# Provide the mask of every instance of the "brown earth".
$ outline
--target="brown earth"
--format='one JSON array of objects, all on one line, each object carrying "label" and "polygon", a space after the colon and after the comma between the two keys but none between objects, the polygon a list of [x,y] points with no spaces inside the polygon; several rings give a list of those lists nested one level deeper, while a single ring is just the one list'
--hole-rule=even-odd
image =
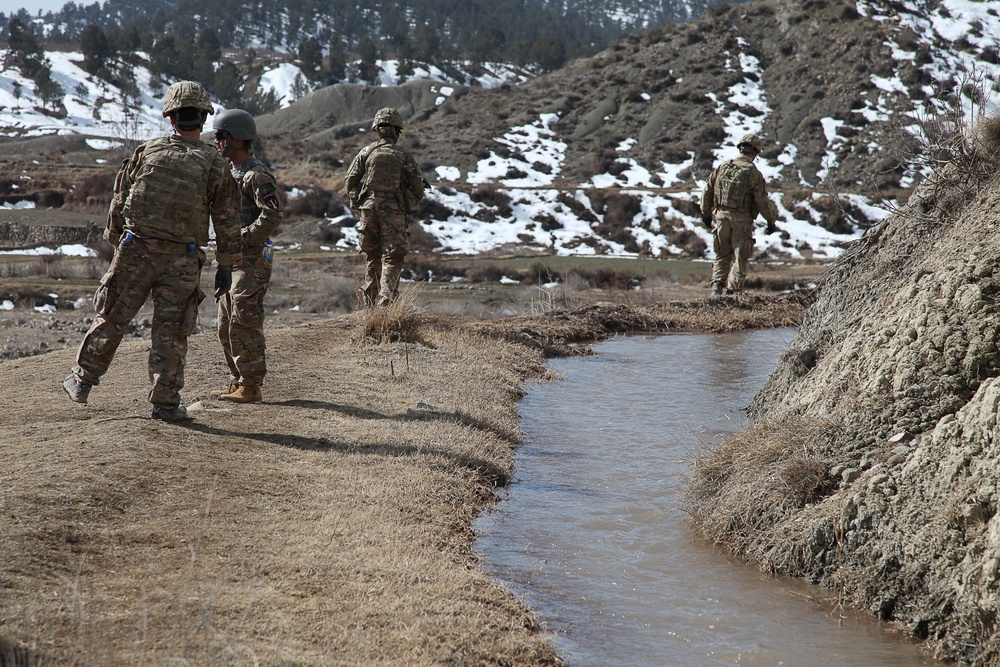
[{"label": "brown earth", "polygon": [[0,363],[0,426],[5,434],[0,470],[0,656],[34,657],[38,664],[293,664],[300,665],[561,664],[530,611],[502,585],[483,574],[471,549],[474,517],[494,502],[493,490],[511,479],[514,449],[521,439],[515,406],[527,378],[546,378],[543,352],[585,353],[571,344],[623,332],[687,328],[728,329],[796,323],[804,310],[801,296],[781,295],[644,306],[597,306],[524,318],[487,321],[439,316],[411,308],[397,330],[404,343],[357,344],[367,316],[357,313],[268,331],[269,372],[262,405],[228,406],[208,396],[228,377],[217,343],[210,331],[191,337],[184,394],[195,420],[172,425],[150,419],[145,366],[149,337],[126,342],[86,407],[69,402],[60,385],[74,359],[70,349]]}]

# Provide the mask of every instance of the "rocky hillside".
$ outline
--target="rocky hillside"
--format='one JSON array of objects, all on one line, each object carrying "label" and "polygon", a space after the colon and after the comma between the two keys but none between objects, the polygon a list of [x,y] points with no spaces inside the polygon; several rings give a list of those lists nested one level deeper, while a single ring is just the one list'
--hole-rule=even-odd
[{"label": "rocky hillside", "polygon": [[[313,92],[258,120],[268,155],[289,198],[288,217],[321,242],[354,247],[356,220],[343,201],[342,175],[349,160],[372,137],[366,126],[379,106],[398,106],[408,125],[404,140],[435,187],[415,219],[412,244],[416,252],[512,251],[712,258],[711,237],[701,224],[697,201],[712,166],[734,154],[734,143],[746,132],[760,133],[767,147],[759,161],[779,211],[778,234],[755,233],[758,258],[833,259],[883,217],[927,174],[935,159],[933,143],[987,108],[1000,74],[992,35],[1000,34],[1000,18],[992,3],[969,3],[956,0],[758,0],[718,7],[697,20],[634,34],[592,57],[575,60],[562,69],[522,83],[502,85],[486,69],[451,79],[445,71],[398,86],[334,85]],[[86,79],[62,103],[107,136],[114,98]],[[66,167],[75,148],[56,149],[49,138],[32,152],[33,138],[6,151],[0,142],[0,158],[25,157]],[[80,72],[74,54],[49,54],[63,77]],[[143,90],[144,118],[158,121],[155,103],[162,90]],[[267,73],[270,80],[294,78],[289,63]],[[25,130],[22,112],[13,123],[21,135],[45,131],[44,126]],[[460,85],[457,81],[492,81],[490,88]],[[386,78],[400,63],[380,61]]]},{"label": "rocky hillside", "polygon": [[[712,165],[732,155],[734,142],[747,131],[762,134],[767,148],[758,163],[769,180],[781,212],[781,237],[758,237],[758,247],[776,255],[829,256],[885,215],[866,205],[883,199],[900,200],[926,172],[917,158],[927,138],[913,139],[944,113],[973,115],[983,108],[1000,72],[988,35],[1000,29],[997,14],[952,2],[759,1],[717,8],[698,20],[633,35],[601,53],[520,85],[489,89],[438,86],[428,95],[370,93],[370,107],[389,101],[400,107],[410,126],[405,139],[440,190],[433,200],[442,206],[420,212],[424,228],[448,245],[446,224],[492,222],[510,225],[507,240],[537,247],[559,246],[557,235],[578,220],[588,221],[602,241],[579,241],[595,250],[697,256],[706,252],[708,237],[701,228],[695,203]],[[297,142],[298,152],[327,151],[333,159],[348,159],[368,139],[364,132],[370,113],[353,87],[323,89],[260,121],[273,140]],[[830,236],[819,246],[795,234],[802,224],[822,227]],[[530,225],[508,211],[518,200],[534,211]],[[523,188],[553,187],[547,199],[524,195]],[[477,195],[486,183],[500,191]],[[625,201],[606,195],[627,189]],[[558,203],[573,214],[560,217]]]},{"label": "rocky hillside", "polygon": [[[403,102],[425,162],[474,171],[485,150],[502,150],[496,140],[519,124],[535,122],[542,113],[558,114],[553,128],[566,146],[565,159],[555,182],[576,184],[613,169],[616,159],[633,160],[655,174],[664,164],[685,164],[693,154],[693,172],[702,178],[718,158],[718,150],[746,131],[760,131],[769,145],[763,157],[779,173],[776,185],[785,188],[825,186],[870,191],[877,180],[881,187],[909,187],[903,171],[893,169],[910,148],[901,129],[913,126],[915,118],[940,115],[976,76],[989,93],[1000,73],[989,34],[996,12],[977,15],[947,2],[852,2],[845,0],[766,0],[714,9],[698,20],[632,35],[592,58],[581,59],[556,72],[512,88],[479,91],[464,101],[417,106]],[[325,90],[324,112],[342,124],[367,120],[371,110],[339,106]],[[296,116],[295,129],[318,118],[293,107],[280,115]],[[945,27],[945,21],[952,30],[963,25],[971,31],[956,40]],[[625,141],[635,142],[623,156],[618,148]],[[286,121],[271,127],[281,135]]]},{"label": "rocky hillside", "polygon": [[802,576],[842,591],[845,598],[885,620],[897,621],[942,656],[982,666],[1000,664],[1000,606],[996,594],[1000,569],[1000,441],[997,437],[1000,400],[1000,253],[996,239],[1000,207],[1000,117],[985,121],[978,140],[916,190],[911,200],[840,260],[819,289],[818,298],[772,377],[752,403],[755,427],[696,466],[693,504],[699,524],[712,538],[728,544],[767,570]]}]

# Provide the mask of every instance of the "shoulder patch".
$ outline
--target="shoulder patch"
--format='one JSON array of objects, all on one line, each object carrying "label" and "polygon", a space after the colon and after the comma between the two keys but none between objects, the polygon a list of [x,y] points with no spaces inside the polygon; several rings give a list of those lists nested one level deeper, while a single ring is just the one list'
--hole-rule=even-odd
[{"label": "shoulder patch", "polygon": [[262,200],[265,206],[272,210],[276,212],[280,210],[280,206],[278,198],[275,193],[271,193],[263,196]]}]

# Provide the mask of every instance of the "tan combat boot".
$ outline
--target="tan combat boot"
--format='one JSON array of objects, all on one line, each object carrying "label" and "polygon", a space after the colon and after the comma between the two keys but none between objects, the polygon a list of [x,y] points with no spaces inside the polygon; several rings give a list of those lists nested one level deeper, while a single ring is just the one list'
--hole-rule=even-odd
[{"label": "tan combat boot", "polygon": [[226,389],[222,390],[213,390],[210,392],[212,396],[216,397],[220,397],[224,395],[230,394],[234,392],[238,389],[239,385],[235,382],[231,382]]},{"label": "tan combat boot", "polygon": [[262,402],[261,390],[259,385],[240,385],[232,392],[227,394],[219,395],[219,399],[225,401],[241,403],[247,403]]}]

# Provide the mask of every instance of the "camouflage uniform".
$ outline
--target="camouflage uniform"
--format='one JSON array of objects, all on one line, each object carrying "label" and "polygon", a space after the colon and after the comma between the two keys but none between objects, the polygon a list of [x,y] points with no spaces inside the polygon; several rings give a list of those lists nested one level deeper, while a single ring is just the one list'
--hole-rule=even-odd
[{"label": "camouflage uniform", "polygon": [[[360,248],[366,257],[366,275],[363,290],[367,305],[385,305],[398,297],[398,286],[403,260],[408,250],[408,236],[406,213],[415,211],[415,206],[407,201],[419,203],[424,193],[423,181],[414,158],[408,151],[395,145],[402,126],[398,113],[391,109],[382,109],[377,114],[372,128],[379,131],[381,138],[362,149],[351,163],[346,178],[351,207],[359,211],[361,219],[359,227]],[[383,117],[390,118],[390,111],[392,120],[380,125]]]},{"label": "camouflage uniform", "polygon": [[124,162],[117,179],[104,238],[117,247],[113,261],[95,294],[94,303],[97,316],[80,346],[74,373],[86,385],[98,385],[135,316],[151,292],[154,306],[148,369],[152,387],[148,400],[156,406],[168,409],[179,407],[188,337],[195,329],[199,305],[205,296],[199,287],[201,270],[206,258],[203,248],[209,240],[209,216],[215,230],[220,265],[240,262],[237,191],[227,163],[215,149],[197,140],[174,135],[152,140],[138,147],[132,157]]},{"label": "camouflage uniform", "polygon": [[243,261],[235,268],[232,289],[220,298],[218,308],[218,334],[234,384],[260,387],[266,374],[264,323],[264,300],[272,273],[272,258],[264,256],[265,243],[282,222],[275,178],[263,162],[252,156],[240,165],[232,167],[233,176],[242,196],[240,216]]},{"label": "camouflage uniform", "polygon": [[726,286],[728,293],[735,294],[742,290],[746,274],[748,260],[754,247],[753,222],[759,213],[767,220],[769,230],[774,225],[777,215],[776,206],[769,200],[763,176],[754,164],[752,158],[741,155],[716,167],[710,176],[702,196],[701,207],[703,212],[711,212],[711,220],[714,224],[713,233],[713,248],[716,255],[712,273],[712,286]]}]

